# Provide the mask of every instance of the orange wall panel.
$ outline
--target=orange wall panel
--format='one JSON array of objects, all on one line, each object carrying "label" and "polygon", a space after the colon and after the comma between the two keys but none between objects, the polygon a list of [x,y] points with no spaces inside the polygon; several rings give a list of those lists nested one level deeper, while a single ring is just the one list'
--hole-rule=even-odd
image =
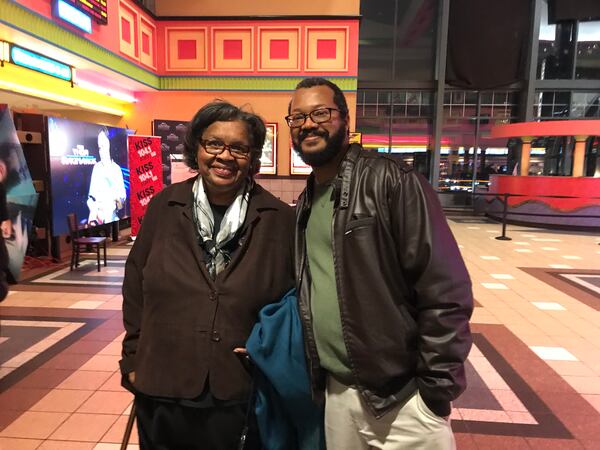
[{"label": "orange wall panel", "polygon": [[207,27],[166,27],[164,35],[164,47],[166,54],[165,72],[173,72],[206,71],[208,68],[207,53],[208,39]]},{"label": "orange wall panel", "polygon": [[287,28],[278,27],[258,26],[258,45],[258,71],[299,71],[301,67],[300,55],[301,51],[300,41],[301,27]]},{"label": "orange wall panel", "polygon": [[[274,20],[252,21],[161,21],[157,22],[158,35],[163,37],[158,44],[158,75],[168,75],[172,69],[170,40],[164,38],[168,30],[179,27],[194,28],[206,28],[208,35],[206,51],[210,67],[205,70],[191,68],[184,65],[178,69],[178,75],[201,76],[228,76],[243,75],[266,76],[301,76],[305,75],[358,76],[358,48],[359,20],[350,20]],[[237,60],[224,58],[224,40],[242,41],[242,58]],[[289,42],[287,59],[271,58],[269,53],[272,40],[285,40]],[[324,57],[318,51],[323,40],[327,44],[333,42],[335,49],[335,58]]]},{"label": "orange wall panel", "polygon": [[132,8],[125,2],[120,1],[119,4],[119,13],[118,17],[119,29],[119,48],[122,53],[134,60],[138,61],[139,57],[139,17],[136,10]]},{"label": "orange wall panel", "polygon": [[212,55],[211,70],[215,72],[232,72],[230,71],[250,72],[254,70],[254,58],[255,56],[253,27],[245,27],[231,26],[229,27],[212,27],[211,32],[211,39],[212,45],[210,49]]},{"label": "orange wall panel", "polygon": [[157,37],[156,32],[156,26],[151,22],[140,16],[140,33],[139,37],[140,47],[140,62],[145,65],[154,69],[156,69],[156,61],[157,57],[156,52],[156,41]]},{"label": "orange wall panel", "polygon": [[300,2],[286,2],[278,0],[261,0],[257,1],[237,0],[230,0],[225,4],[220,0],[205,0],[193,2],[186,0],[156,0],[156,12],[158,16],[196,16],[273,16],[286,15],[309,16],[329,16],[333,15],[348,16],[358,16],[360,12],[360,0],[335,0]]},{"label": "orange wall panel", "polygon": [[330,71],[345,72],[348,70],[348,46],[350,30],[346,27],[311,26],[306,28],[305,39],[305,48],[306,56],[304,70],[314,72],[326,72]]}]

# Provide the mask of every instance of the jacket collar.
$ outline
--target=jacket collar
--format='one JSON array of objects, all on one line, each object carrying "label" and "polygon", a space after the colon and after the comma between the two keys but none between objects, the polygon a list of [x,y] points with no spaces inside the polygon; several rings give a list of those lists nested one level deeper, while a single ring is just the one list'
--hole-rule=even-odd
[{"label": "jacket collar", "polygon": [[[358,144],[351,144],[346,151],[344,158],[340,164],[337,175],[332,181],[334,189],[335,202],[335,206],[344,209],[348,207],[350,195],[350,185],[355,164],[363,147]],[[305,200],[305,207],[310,208],[312,204],[312,198],[315,180],[314,173],[311,173],[307,181]]]},{"label": "jacket collar", "polygon": [[348,208],[350,196],[350,186],[355,164],[358,158],[362,148],[359,144],[351,144],[342,163],[341,163],[339,172],[335,180],[336,203],[339,203],[339,207],[342,209]]},{"label": "jacket collar", "polygon": [[[272,199],[272,198],[257,182],[251,192],[248,208],[246,223],[252,223],[263,211],[270,210],[280,210],[280,205]],[[182,206],[185,215],[192,220],[192,210],[193,202],[192,187],[199,175],[183,182],[172,185],[168,199],[168,205],[178,204]]]}]

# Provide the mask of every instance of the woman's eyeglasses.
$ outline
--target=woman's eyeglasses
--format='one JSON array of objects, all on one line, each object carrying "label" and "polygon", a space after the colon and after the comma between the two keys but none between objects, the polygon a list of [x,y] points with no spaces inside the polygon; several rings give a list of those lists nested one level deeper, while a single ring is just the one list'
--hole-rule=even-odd
[{"label": "woman's eyeglasses", "polygon": [[286,116],[285,119],[287,123],[290,128],[297,128],[302,126],[306,121],[308,117],[315,123],[323,123],[329,121],[331,118],[331,111],[340,111],[335,108],[319,108],[314,110],[309,113],[296,113]]},{"label": "woman's eyeglasses", "polygon": [[235,144],[226,144],[222,141],[215,139],[211,139],[209,140],[201,140],[200,144],[206,151],[208,153],[212,155],[218,155],[228,149],[232,156],[239,159],[247,159],[251,151],[251,147],[247,145],[234,143]]}]

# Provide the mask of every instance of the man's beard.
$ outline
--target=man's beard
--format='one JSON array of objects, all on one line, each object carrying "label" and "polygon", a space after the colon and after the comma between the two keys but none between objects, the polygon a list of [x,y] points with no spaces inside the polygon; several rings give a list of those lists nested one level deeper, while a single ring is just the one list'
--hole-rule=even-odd
[{"label": "man's beard", "polygon": [[[346,128],[342,127],[334,134],[330,135],[326,130],[301,130],[297,139],[293,139],[294,149],[298,154],[305,164],[307,164],[312,167],[321,167],[332,161],[339,153],[342,149],[346,136],[347,132]],[[302,141],[310,136],[320,136],[326,141],[326,145],[323,150],[316,152],[304,152],[301,147]]]}]

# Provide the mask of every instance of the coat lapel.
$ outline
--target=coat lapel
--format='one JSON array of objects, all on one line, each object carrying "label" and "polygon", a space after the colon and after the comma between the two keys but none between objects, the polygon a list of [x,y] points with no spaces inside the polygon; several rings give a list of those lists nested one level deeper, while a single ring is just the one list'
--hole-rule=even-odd
[{"label": "coat lapel", "polygon": [[193,214],[192,210],[193,204],[193,194],[192,187],[197,177],[193,177],[185,181],[174,186],[167,204],[172,208],[171,212],[179,216],[179,228],[188,241],[194,257],[199,269],[209,285],[214,285],[214,281],[211,278],[205,265],[202,251],[199,244],[197,231],[193,219]]},{"label": "coat lapel", "polygon": [[[172,212],[180,215],[180,227],[185,236],[191,236],[189,240],[195,260],[204,277],[210,285],[214,285],[215,283],[210,276],[206,267],[202,250],[199,243],[198,233],[193,218],[193,198],[192,187],[197,177],[187,180],[174,186],[167,204],[173,208]],[[263,188],[260,185],[256,184],[251,193],[246,219],[242,227],[240,241],[240,246],[233,259],[228,266],[217,278],[218,279],[222,276],[227,277],[231,271],[235,268],[244,252],[252,233],[253,228],[257,225],[260,220],[261,213],[266,210],[276,210],[277,208],[266,196]]]}]

